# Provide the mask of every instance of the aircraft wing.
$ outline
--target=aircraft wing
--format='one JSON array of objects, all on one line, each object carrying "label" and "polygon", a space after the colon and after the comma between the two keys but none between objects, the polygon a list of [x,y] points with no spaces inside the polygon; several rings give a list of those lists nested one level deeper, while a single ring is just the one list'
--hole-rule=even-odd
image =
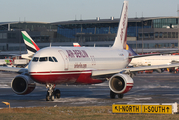
[{"label": "aircraft wing", "polygon": [[172,60],[171,63],[174,64],[179,63],[179,60]]},{"label": "aircraft wing", "polygon": [[130,59],[135,58],[144,57],[151,56],[162,55],[175,53],[177,52],[162,52],[164,53],[160,52],[162,53],[149,54],[137,55],[129,56]]},{"label": "aircraft wing", "polygon": [[20,73],[28,72],[28,69],[24,68],[20,68],[10,67],[0,67],[0,70],[5,71],[10,71]]},{"label": "aircraft wing", "polygon": [[162,55],[164,54],[158,53],[156,54],[149,54],[139,55],[129,56],[130,59],[135,58],[144,57],[151,56]]},{"label": "aircraft wing", "polygon": [[140,71],[147,70],[156,70],[166,68],[179,67],[179,63],[175,64],[171,64],[161,65],[147,66],[138,67],[128,68],[120,69],[106,70],[93,70],[92,73],[92,77],[105,76],[112,75],[118,73],[127,73]]}]

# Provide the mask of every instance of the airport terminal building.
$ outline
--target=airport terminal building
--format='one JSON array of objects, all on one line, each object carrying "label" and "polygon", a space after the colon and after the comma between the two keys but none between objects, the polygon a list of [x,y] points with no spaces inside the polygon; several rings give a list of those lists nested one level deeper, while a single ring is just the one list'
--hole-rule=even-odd
[{"label": "airport terminal building", "polygon": [[[177,48],[178,44],[178,17],[156,17],[154,18],[129,18],[128,22],[127,39],[129,45],[134,49],[136,48],[141,49],[142,47],[142,42],[143,44],[143,48],[146,49],[170,48]],[[113,43],[117,32],[119,19],[114,19],[112,16],[111,19],[103,19],[97,18],[94,20],[81,20],[52,23],[53,25],[57,25],[58,26],[58,30],[57,31],[59,36],[59,42],[77,42],[81,44],[79,45],[86,46],[111,46]]]},{"label": "airport terminal building", "polygon": [[[73,42],[78,42],[82,46],[93,46],[104,47],[111,46],[113,43],[117,32],[119,20],[112,17],[109,19],[102,19],[98,18],[91,20],[77,20],[58,22],[51,23],[35,22],[0,22],[0,51],[25,51],[26,49],[20,31],[24,30],[27,31],[40,48],[46,47],[50,45],[50,43],[54,46],[72,46]],[[141,48],[149,50],[152,49],[162,49],[171,48],[173,49],[178,47],[178,21],[179,21],[178,17],[151,17],[149,18],[129,18],[128,23],[127,37],[128,43],[133,49],[141,49]]]}]

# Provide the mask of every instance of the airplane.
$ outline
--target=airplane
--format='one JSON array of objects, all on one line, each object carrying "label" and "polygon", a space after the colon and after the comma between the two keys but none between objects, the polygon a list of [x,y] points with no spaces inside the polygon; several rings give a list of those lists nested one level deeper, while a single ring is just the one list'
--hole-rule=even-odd
[{"label": "airplane", "polygon": [[[166,55],[160,55],[150,56],[152,55],[148,56],[145,56],[137,58],[133,58],[129,64],[129,66],[135,66],[133,67],[144,66],[150,66],[157,65],[170,64],[179,63],[179,55],[174,55],[168,54]],[[136,53],[127,45],[128,50],[133,54],[131,55],[137,55],[137,53]],[[177,66],[176,68],[178,68]]]},{"label": "airplane", "polygon": [[21,73],[12,80],[11,85],[12,89],[16,94],[21,95],[29,94],[34,90],[36,86],[35,82],[46,85],[48,89],[46,96],[46,101],[52,101],[56,98],[60,98],[61,94],[60,90],[54,88],[58,84],[80,85],[89,84],[97,84],[109,80],[110,96],[113,100],[117,96],[119,98],[123,98],[123,95],[128,92],[132,89],[134,83],[131,77],[134,72],[143,70],[158,69],[174,67],[179,66],[179,64],[162,65],[154,66],[137,67],[131,68],[126,68],[131,60],[133,58],[138,56],[132,56],[131,53],[126,50],[127,33],[128,13],[128,1],[124,1],[120,20],[117,34],[114,43],[112,47],[48,47],[38,50],[33,56],[32,60],[30,61],[28,69],[22,68],[16,68],[0,67],[0,70],[5,70]]}]

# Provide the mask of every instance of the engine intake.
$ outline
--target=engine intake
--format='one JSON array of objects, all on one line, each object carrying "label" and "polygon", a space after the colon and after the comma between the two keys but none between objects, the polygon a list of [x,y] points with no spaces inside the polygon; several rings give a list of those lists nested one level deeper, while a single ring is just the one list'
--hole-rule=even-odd
[{"label": "engine intake", "polygon": [[111,77],[109,81],[109,86],[111,90],[115,93],[121,94],[126,93],[132,89],[134,81],[133,83],[133,79],[128,75],[126,74],[122,74],[118,73],[120,74],[116,74]]},{"label": "engine intake", "polygon": [[35,89],[36,85],[34,82],[29,76],[25,75],[19,75],[17,76],[12,80],[11,85],[12,89],[16,94],[23,95],[31,93],[31,92]]}]

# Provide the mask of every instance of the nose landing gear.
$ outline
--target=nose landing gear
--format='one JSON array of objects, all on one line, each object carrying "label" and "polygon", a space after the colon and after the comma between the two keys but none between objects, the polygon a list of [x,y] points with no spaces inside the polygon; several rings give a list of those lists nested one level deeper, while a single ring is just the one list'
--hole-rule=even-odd
[{"label": "nose landing gear", "polygon": [[55,98],[60,98],[61,94],[59,89],[56,89],[55,91],[55,84],[46,84],[46,88],[48,88],[47,94],[46,97],[46,101],[54,101]]}]

